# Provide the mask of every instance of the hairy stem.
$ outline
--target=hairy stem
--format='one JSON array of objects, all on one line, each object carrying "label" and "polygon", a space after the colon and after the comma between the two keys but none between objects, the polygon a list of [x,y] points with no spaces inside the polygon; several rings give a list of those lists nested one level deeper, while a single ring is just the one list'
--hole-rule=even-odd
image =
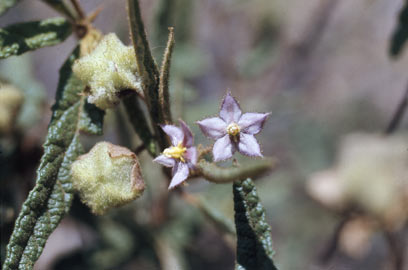
[{"label": "hairy stem", "polygon": [[162,64],[160,73],[159,94],[159,99],[161,107],[161,113],[163,118],[166,123],[171,123],[170,99],[169,96],[169,80],[170,72],[171,58],[175,41],[174,38],[174,30],[171,26],[169,29],[169,35],[167,44]]},{"label": "hairy stem", "polygon": [[143,89],[147,106],[152,120],[160,150],[164,150],[168,145],[168,140],[163,131],[159,128],[159,124],[164,124],[165,122],[163,116],[160,112],[159,91],[159,70],[153,58],[146,35],[144,25],[142,19],[138,0],[127,0],[128,8],[128,14],[131,33],[131,37],[135,51],[138,71],[142,78]]},{"label": "hairy stem", "polygon": [[222,168],[213,163],[210,163],[204,160],[202,160],[197,164],[198,174],[202,176],[207,180],[211,182],[218,183],[226,183],[230,182],[243,180],[247,178],[255,178],[263,174],[277,166],[277,161],[272,158],[265,158],[265,159],[246,162],[246,163],[238,167]]}]

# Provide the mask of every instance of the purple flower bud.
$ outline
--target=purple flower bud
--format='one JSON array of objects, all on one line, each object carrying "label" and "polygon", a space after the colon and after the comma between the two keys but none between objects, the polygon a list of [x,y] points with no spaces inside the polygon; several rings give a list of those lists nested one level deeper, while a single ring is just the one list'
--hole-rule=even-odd
[{"label": "purple flower bud", "polygon": [[213,149],[214,162],[225,160],[232,157],[236,150],[245,155],[255,157],[262,157],[262,155],[259,144],[254,136],[262,130],[265,121],[270,113],[246,113],[242,114],[242,112],[237,101],[231,96],[230,92],[228,92],[222,103],[219,117],[208,118],[197,122],[200,128],[205,135],[210,138],[216,140]]},{"label": "purple flower bud", "polygon": [[154,161],[164,166],[168,167],[172,167],[172,173],[173,177],[169,186],[169,190],[173,188],[185,181],[189,175],[189,169],[193,169],[197,162],[197,151],[195,146],[194,148],[194,140],[193,135],[191,131],[184,121],[179,120],[180,124],[180,128],[176,126],[172,125],[162,125],[161,127],[163,130],[170,138],[172,145],[164,150],[162,154],[155,158]]}]

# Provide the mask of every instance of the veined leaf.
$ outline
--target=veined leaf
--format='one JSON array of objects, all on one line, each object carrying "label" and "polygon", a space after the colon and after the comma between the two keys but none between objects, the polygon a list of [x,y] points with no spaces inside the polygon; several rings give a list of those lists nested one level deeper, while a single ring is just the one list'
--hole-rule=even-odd
[{"label": "veined leaf", "polygon": [[1,15],[7,11],[9,9],[18,3],[21,0],[1,0],[0,3],[0,15]]},{"label": "veined leaf", "polygon": [[[84,96],[80,95],[85,86],[78,79],[73,76],[71,67],[73,63],[79,56],[79,48],[77,48],[64,64],[60,71],[60,78],[56,96],[56,103],[53,107],[53,113],[44,147],[44,153],[37,174],[36,185],[29,195],[23,205],[8,245],[3,269],[32,269],[43,249],[48,237],[57,226],[70,207],[73,196],[72,184],[70,180],[70,165],[82,151],[78,136],[80,130],[84,129],[83,123],[94,123],[84,131],[90,133],[101,134],[102,120],[99,113],[95,119],[95,114],[86,113]],[[90,119],[85,120],[85,116]]]},{"label": "veined leaf", "polygon": [[247,180],[240,182],[239,181],[235,182],[233,186],[235,221],[237,237],[237,255],[236,270],[272,270],[277,269],[274,265],[272,258],[274,253],[272,245],[271,232],[270,227],[266,221],[265,214],[265,210],[260,201],[254,184],[252,180],[249,177]]},{"label": "veined leaf", "polygon": [[44,47],[55,45],[63,41],[71,34],[72,30],[71,24],[63,18],[52,18],[39,21],[29,22],[14,24],[6,27],[0,30],[0,59],[15,55],[19,55],[31,50],[33,50]]}]

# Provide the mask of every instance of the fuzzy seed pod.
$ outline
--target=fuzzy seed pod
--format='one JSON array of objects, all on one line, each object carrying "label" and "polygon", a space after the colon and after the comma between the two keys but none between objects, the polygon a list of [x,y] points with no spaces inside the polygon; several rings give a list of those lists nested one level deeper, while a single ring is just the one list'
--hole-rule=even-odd
[{"label": "fuzzy seed pod", "polygon": [[132,152],[126,148],[106,142],[99,142],[86,154],[79,157],[72,165],[72,179],[74,188],[79,192],[82,201],[90,207],[93,213],[100,215],[104,214],[111,208],[121,206],[141,196],[144,190],[145,186],[141,173],[140,167],[137,156]]},{"label": "fuzzy seed pod", "polygon": [[135,90],[139,95],[143,96],[140,78],[137,72],[136,58],[134,50],[132,46],[125,46],[113,32],[103,37],[94,50],[90,53],[77,60],[73,66],[73,73],[86,84],[89,92],[88,101],[103,110],[113,107],[119,103],[119,92],[123,90]]}]

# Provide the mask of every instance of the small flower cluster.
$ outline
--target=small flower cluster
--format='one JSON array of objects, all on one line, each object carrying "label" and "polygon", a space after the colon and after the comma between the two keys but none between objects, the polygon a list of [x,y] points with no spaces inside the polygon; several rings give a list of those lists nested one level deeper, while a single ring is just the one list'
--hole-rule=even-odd
[{"label": "small flower cluster", "polygon": [[[94,32],[81,48],[85,52],[83,56],[73,64],[73,72],[80,80],[88,86],[85,92],[89,102],[104,110],[115,107],[120,101],[120,92],[124,90],[132,90],[143,97],[142,85],[137,69],[135,55],[133,48],[122,44],[115,34],[109,34],[101,38],[100,32]],[[264,123],[270,113],[242,113],[238,103],[228,91],[222,102],[219,116],[205,119],[197,122],[202,132],[211,139],[215,140],[212,150],[214,162],[226,160],[232,157],[236,151],[244,155],[252,157],[262,157],[260,146],[255,137],[262,129]],[[172,125],[161,125],[162,130],[170,137],[172,145],[166,149],[154,161],[166,167],[172,167],[173,175],[169,188],[173,188],[186,180],[192,170],[196,169],[197,159],[197,150],[194,145],[193,134],[187,125],[180,119],[180,127]]]},{"label": "small flower cluster", "polygon": [[[252,157],[262,157],[260,146],[254,135],[261,131],[264,123],[270,113],[245,113],[243,114],[237,101],[228,92],[222,103],[219,117],[208,118],[197,122],[197,123],[204,134],[215,141],[212,151],[215,162],[226,160],[232,157],[235,152],[237,151],[244,155]],[[172,171],[173,177],[170,184],[169,189],[173,188],[185,181],[189,177],[190,170],[194,170],[197,160],[197,150],[194,146],[193,134],[187,125],[180,119],[180,128],[173,125],[161,125],[163,131],[170,137],[172,145],[163,151],[163,153],[154,160],[156,162],[167,167],[173,167]]]}]

